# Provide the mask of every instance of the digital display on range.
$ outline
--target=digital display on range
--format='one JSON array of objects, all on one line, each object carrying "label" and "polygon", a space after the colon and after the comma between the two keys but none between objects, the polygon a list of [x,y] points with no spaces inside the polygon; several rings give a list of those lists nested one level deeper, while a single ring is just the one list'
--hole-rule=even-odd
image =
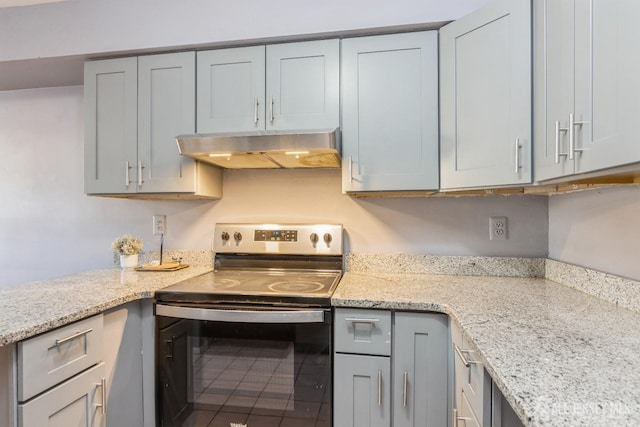
[{"label": "digital display on range", "polygon": [[254,235],[254,241],[274,241],[293,242],[297,242],[297,230],[255,230]]}]

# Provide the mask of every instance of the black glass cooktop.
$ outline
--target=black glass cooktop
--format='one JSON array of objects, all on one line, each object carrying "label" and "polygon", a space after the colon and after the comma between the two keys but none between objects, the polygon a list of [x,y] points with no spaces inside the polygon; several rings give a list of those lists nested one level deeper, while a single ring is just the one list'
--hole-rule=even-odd
[{"label": "black glass cooktop", "polygon": [[329,306],[331,296],[337,285],[341,276],[340,271],[325,270],[261,269],[239,270],[232,269],[216,271],[192,278],[156,292],[156,300],[166,302],[205,304],[216,303],[243,303],[281,305]]}]

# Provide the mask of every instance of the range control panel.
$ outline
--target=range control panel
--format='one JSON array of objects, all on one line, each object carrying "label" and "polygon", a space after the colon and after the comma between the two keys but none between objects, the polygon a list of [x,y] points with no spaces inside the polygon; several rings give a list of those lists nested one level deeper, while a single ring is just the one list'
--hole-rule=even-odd
[{"label": "range control panel", "polygon": [[343,255],[343,226],[336,224],[253,224],[231,223],[220,223],[215,226],[214,235],[214,250],[218,253],[281,254],[302,255]]},{"label": "range control panel", "polygon": [[254,235],[254,241],[258,242],[261,241],[276,241],[297,242],[297,230],[255,230]]}]

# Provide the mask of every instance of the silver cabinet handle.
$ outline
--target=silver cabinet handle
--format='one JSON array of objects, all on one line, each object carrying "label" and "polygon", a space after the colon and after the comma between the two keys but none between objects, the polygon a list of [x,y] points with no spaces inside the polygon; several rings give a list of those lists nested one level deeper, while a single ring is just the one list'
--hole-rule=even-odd
[{"label": "silver cabinet handle", "polygon": [[464,417],[460,416],[455,418],[455,425],[456,427],[459,425],[459,421],[465,421],[465,427],[466,425],[466,421],[472,421],[472,418],[470,417]]},{"label": "silver cabinet handle", "polygon": [[456,352],[463,362],[464,366],[468,368],[472,364],[481,364],[481,362],[477,361],[470,360],[465,357],[463,353],[471,353],[475,352],[472,350],[461,350],[455,343],[454,345],[455,352]]},{"label": "silver cabinet handle", "polygon": [[520,170],[521,167],[519,163],[519,154],[522,147],[522,146],[519,141],[519,138],[516,138],[515,143],[515,173],[518,174]]},{"label": "silver cabinet handle", "polygon": [[254,108],[254,124],[258,125],[259,118],[258,116],[259,100],[257,96],[255,97]]},{"label": "silver cabinet handle", "polygon": [[270,98],[270,122],[273,123],[274,121],[274,100],[272,95]]},{"label": "silver cabinet handle", "polygon": [[65,338],[61,339],[57,339],[55,340],[55,344],[51,347],[48,349],[54,349],[52,348],[58,347],[63,344],[85,335],[86,335],[94,330],[90,328],[83,331],[77,332]]},{"label": "silver cabinet handle", "polygon": [[100,383],[96,384],[96,390],[99,386],[101,389],[101,403],[97,403],[94,405],[98,408],[101,408],[102,413],[104,417],[106,417],[107,405],[107,401],[106,382],[106,378],[102,378]]},{"label": "silver cabinet handle", "polygon": [[570,146],[569,151],[569,159],[574,160],[574,154],[581,152],[586,151],[589,149],[581,148],[576,148],[575,133],[575,126],[581,126],[588,123],[587,121],[575,121],[575,117],[573,113],[570,113],[569,118],[569,142]]},{"label": "silver cabinet handle", "polygon": [[568,129],[566,128],[561,128],[560,126],[560,122],[556,120],[555,125],[555,163],[558,164],[560,163],[560,156],[565,157],[569,154],[567,153],[561,153],[560,150],[560,132],[564,132],[566,133]]},{"label": "silver cabinet handle", "polygon": [[404,371],[403,386],[403,406],[406,407],[407,407],[407,400],[408,380],[408,372],[406,371]]},{"label": "silver cabinet handle", "polygon": [[378,406],[380,407],[382,403],[382,372],[380,369],[378,372]]},{"label": "silver cabinet handle", "polygon": [[142,162],[140,159],[138,162],[138,186],[140,187],[142,186],[144,182],[143,179],[143,171],[144,167]]},{"label": "silver cabinet handle", "polygon": [[352,156],[349,156],[349,170],[350,182],[353,182],[353,161]]},{"label": "silver cabinet handle", "polygon": [[347,322],[356,323],[363,323],[374,324],[380,322],[380,319],[374,318],[360,318],[350,317],[343,319]]},{"label": "silver cabinet handle", "polygon": [[130,172],[131,166],[128,160],[125,163],[125,187],[128,187],[131,183],[130,176]]},{"label": "silver cabinet handle", "polygon": [[251,323],[320,323],[324,322],[324,310],[260,310],[240,309],[234,310],[197,308],[176,306],[160,304],[156,304],[156,315],[185,319],[228,322]]}]

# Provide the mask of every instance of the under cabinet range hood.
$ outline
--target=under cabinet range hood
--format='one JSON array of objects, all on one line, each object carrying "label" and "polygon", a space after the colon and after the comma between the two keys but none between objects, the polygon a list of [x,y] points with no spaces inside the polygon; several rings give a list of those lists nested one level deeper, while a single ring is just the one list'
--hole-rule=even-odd
[{"label": "under cabinet range hood", "polygon": [[176,137],[179,154],[224,168],[231,169],[290,168],[339,168],[341,164],[340,151],[340,130],[338,128],[327,130],[303,131],[261,131],[242,133],[228,133],[181,135]]}]

